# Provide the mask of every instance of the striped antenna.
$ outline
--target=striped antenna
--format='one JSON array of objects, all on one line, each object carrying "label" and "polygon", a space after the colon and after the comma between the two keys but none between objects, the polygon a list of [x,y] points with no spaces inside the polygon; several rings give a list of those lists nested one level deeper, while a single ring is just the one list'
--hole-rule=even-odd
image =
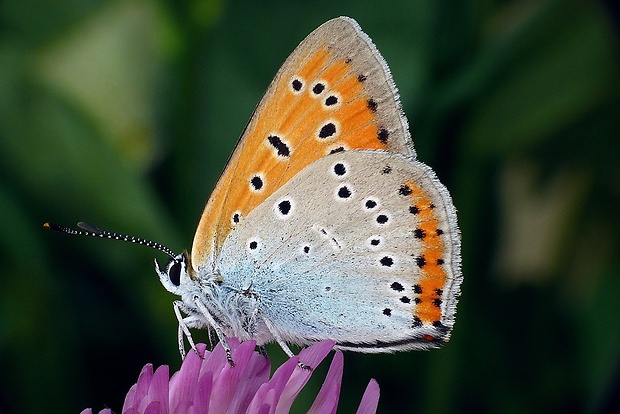
[{"label": "striped antenna", "polygon": [[51,223],[44,223],[43,227],[53,230],[72,235],[80,235],[97,237],[123,241],[147,246],[168,255],[170,258],[175,259],[176,255],[171,249],[159,243],[138,237],[111,232],[104,230],[90,224],[83,222],[78,222],[77,225],[81,230],[77,230],[67,227]]}]

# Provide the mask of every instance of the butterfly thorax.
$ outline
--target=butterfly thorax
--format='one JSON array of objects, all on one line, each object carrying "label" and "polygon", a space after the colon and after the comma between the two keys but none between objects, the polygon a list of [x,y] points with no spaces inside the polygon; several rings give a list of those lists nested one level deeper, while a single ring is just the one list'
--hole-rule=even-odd
[{"label": "butterfly thorax", "polygon": [[267,342],[270,338],[257,337],[257,332],[266,332],[265,327],[261,329],[257,311],[259,298],[250,287],[235,286],[227,282],[213,266],[203,266],[195,270],[190,266],[188,253],[184,253],[170,260],[164,272],[157,266],[157,271],[164,286],[170,292],[179,296],[181,300],[176,302],[175,306],[185,315],[178,314],[180,324],[188,328],[210,328],[221,331],[226,337],[233,336],[243,340],[253,339],[260,343]]}]

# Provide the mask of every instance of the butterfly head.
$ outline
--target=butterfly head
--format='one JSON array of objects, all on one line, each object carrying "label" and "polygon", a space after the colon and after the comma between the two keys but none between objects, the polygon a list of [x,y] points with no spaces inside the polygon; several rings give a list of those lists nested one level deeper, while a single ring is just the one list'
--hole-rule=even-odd
[{"label": "butterfly head", "polygon": [[156,271],[160,278],[161,284],[170,292],[182,296],[182,293],[192,284],[196,283],[198,280],[190,262],[190,257],[186,250],[182,253],[171,257],[164,270],[160,267],[159,263],[155,258],[155,263]]}]

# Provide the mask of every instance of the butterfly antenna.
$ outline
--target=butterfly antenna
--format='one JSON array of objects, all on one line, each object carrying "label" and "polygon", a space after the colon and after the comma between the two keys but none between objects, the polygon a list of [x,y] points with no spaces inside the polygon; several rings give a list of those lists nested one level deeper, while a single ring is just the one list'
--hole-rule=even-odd
[{"label": "butterfly antenna", "polygon": [[173,259],[176,257],[175,253],[167,247],[159,243],[139,237],[121,234],[104,230],[90,224],[83,222],[78,222],[77,225],[82,230],[78,230],[63,226],[51,223],[44,223],[43,227],[56,231],[72,235],[80,235],[98,237],[128,242],[147,246],[159,251],[167,255]]}]

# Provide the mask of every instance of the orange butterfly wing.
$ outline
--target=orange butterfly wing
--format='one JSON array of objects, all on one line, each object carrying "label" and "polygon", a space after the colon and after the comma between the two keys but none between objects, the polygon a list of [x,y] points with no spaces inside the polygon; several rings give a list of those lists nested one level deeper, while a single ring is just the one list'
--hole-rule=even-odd
[{"label": "orange butterfly wing", "polygon": [[303,40],[281,67],[255,111],[225,169],[207,203],[198,226],[192,249],[192,265],[194,269],[213,264],[216,256],[231,229],[274,192],[312,162],[332,152],[366,149],[381,150],[401,153],[414,159],[415,155],[408,130],[408,125],[400,106],[398,95],[387,65],[371,41],[354,20],[343,16],[326,22]]}]

